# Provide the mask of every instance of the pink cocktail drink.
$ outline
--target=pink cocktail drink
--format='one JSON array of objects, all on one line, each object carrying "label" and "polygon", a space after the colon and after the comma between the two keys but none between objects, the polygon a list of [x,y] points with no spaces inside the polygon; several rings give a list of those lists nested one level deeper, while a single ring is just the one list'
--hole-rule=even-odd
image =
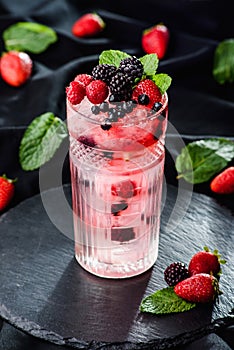
[{"label": "pink cocktail drink", "polygon": [[167,74],[156,74],[159,61],[156,54],[145,55],[139,59],[124,52],[116,50],[108,50],[102,52],[99,58],[99,64],[93,68],[91,74],[78,74],[66,89],[67,99],[67,114],[70,139],[70,160],[74,221],[75,253],[78,263],[86,270],[100,277],[113,278],[124,278],[138,275],[149,269],[157,260],[160,223],[160,216],[164,163],[165,155],[164,142],[167,123],[168,103],[166,91],[172,80]]},{"label": "pink cocktail drink", "polygon": [[[160,215],[161,199],[165,153],[164,148],[164,140],[167,121],[167,97],[166,92],[162,97],[160,109],[156,112],[144,106],[128,101],[123,101],[116,103],[107,102],[103,111],[96,113],[86,96],[81,103],[75,106],[67,100],[67,107],[68,125],[70,137],[70,160],[74,217],[75,251],[76,259],[83,268],[96,275],[109,278],[124,278],[137,275],[149,269],[157,260],[160,222]],[[107,123],[108,115],[113,109],[122,112],[121,117],[112,123]]]}]

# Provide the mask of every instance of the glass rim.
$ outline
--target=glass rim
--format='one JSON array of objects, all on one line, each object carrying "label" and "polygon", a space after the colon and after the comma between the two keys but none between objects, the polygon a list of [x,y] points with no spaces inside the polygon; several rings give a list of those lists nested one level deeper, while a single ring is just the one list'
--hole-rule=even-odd
[{"label": "glass rim", "polygon": [[[135,118],[132,119],[132,122],[125,123],[120,120],[120,121],[111,122],[111,125],[113,125],[125,127],[133,126],[139,124],[140,124],[146,121],[152,121],[156,119],[159,115],[161,115],[168,105],[168,95],[166,92],[162,95],[162,99],[163,103],[161,109],[149,116],[146,115],[145,117],[141,119],[139,118],[137,124]],[[97,120],[86,115],[80,111],[76,109],[77,108],[75,107],[79,105],[72,105],[69,101],[70,100],[66,99],[67,104],[75,113],[80,115],[85,119],[90,122],[94,124],[101,125],[104,123],[99,120]],[[152,111],[152,109],[145,107],[147,111],[150,110]],[[121,101],[119,102],[114,102],[116,103],[120,103],[125,101]],[[110,102],[106,102],[111,105],[113,104]],[[143,105],[139,105],[139,106],[144,107]],[[105,113],[107,112],[102,112]]]}]

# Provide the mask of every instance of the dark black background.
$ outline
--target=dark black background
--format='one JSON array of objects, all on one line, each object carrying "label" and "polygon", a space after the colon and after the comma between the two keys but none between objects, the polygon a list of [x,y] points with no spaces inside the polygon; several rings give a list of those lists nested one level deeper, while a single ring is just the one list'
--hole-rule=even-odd
[{"label": "dark black background", "polygon": [[[24,86],[17,88],[9,86],[0,78],[0,174],[5,173],[10,177],[18,179],[15,196],[10,206],[14,206],[24,199],[38,193],[38,171],[25,172],[21,169],[18,159],[19,144],[25,128],[35,117],[49,110],[65,120],[65,87],[78,72],[90,72],[98,60],[98,56],[103,49],[113,48],[123,50],[138,56],[143,55],[140,42],[142,30],[159,22],[166,23],[171,33],[169,48],[165,57],[160,63],[159,72],[167,72],[174,78],[169,93],[169,120],[183,137],[186,142],[205,136],[217,136],[234,137],[234,86],[229,84],[222,86],[215,82],[212,73],[214,51],[218,43],[225,39],[234,37],[234,28],[231,1],[193,0],[151,0],[138,1],[126,0],[110,1],[40,0],[36,1],[22,0],[0,0],[0,34],[10,25],[19,21],[35,21],[52,27],[58,33],[58,42],[49,47],[43,54],[31,55],[33,62],[33,75]],[[93,10],[99,13],[106,23],[106,28],[97,38],[85,39],[75,38],[71,33],[72,24],[82,14]],[[4,325],[0,338],[0,348],[15,350],[36,348],[41,350],[54,349],[53,346],[42,344]],[[202,349],[226,349],[215,336],[185,348],[194,349],[198,346]],[[173,164],[168,154],[166,162],[166,177],[168,182],[176,184]],[[202,192],[210,196],[214,196],[209,189],[209,183],[195,187],[195,191]],[[215,196],[221,204],[233,205],[233,198]],[[65,163],[64,182],[70,182],[68,163]],[[0,35],[0,51],[4,52],[4,44]]]}]

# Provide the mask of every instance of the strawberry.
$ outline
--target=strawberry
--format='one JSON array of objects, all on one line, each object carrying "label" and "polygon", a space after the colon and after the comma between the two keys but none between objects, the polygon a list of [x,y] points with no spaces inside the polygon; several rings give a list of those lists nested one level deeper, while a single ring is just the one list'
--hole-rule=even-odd
[{"label": "strawberry", "polygon": [[168,46],[169,38],[170,34],[168,29],[165,25],[161,24],[158,24],[146,30],[145,29],[142,35],[142,47],[146,54],[156,53],[159,59],[162,59],[165,55]]},{"label": "strawberry", "polygon": [[13,86],[17,87],[23,84],[28,80],[31,75],[32,71],[32,61],[28,54],[23,52],[11,51],[8,52],[3,54],[0,61],[0,69],[1,75],[4,81],[10,85]]},{"label": "strawberry", "polygon": [[86,87],[87,86],[91,83],[92,80],[93,82],[93,77],[91,75],[85,74],[79,74],[75,77],[74,81],[77,81],[81,83]]},{"label": "strawberry", "polygon": [[180,297],[188,301],[198,303],[205,303],[214,301],[217,295],[222,293],[219,290],[219,285],[218,280],[213,276],[205,273],[201,273],[190,277],[178,283],[174,288],[175,293]]},{"label": "strawberry", "polygon": [[213,179],[210,185],[211,190],[216,193],[221,194],[233,194],[234,192],[234,167],[229,167],[222,172]]},{"label": "strawberry", "polygon": [[215,275],[219,275],[221,271],[220,267],[220,263],[225,263],[225,260],[221,260],[220,257],[221,257],[217,250],[214,250],[214,252],[210,252],[208,248],[204,246],[204,251],[197,252],[190,260],[188,268],[190,276],[195,275],[201,273],[205,273]]},{"label": "strawberry", "polygon": [[104,21],[102,19],[98,14],[94,13],[87,13],[79,18],[73,25],[72,27],[72,31],[73,35],[74,35],[81,38],[94,36],[101,32],[104,29],[105,25]]},{"label": "strawberry", "polygon": [[86,94],[90,102],[94,104],[99,104],[103,102],[107,97],[109,92],[108,86],[103,81],[99,80],[93,80],[86,88]]},{"label": "strawberry", "polygon": [[14,191],[15,187],[14,182],[17,180],[8,179],[5,174],[1,176],[0,177],[0,211],[2,211],[10,202],[14,194]]},{"label": "strawberry", "polygon": [[85,86],[81,83],[77,81],[72,81],[66,89],[66,94],[68,99],[71,104],[75,105],[80,103],[83,99],[86,93],[85,90]]},{"label": "strawberry", "polygon": [[160,102],[162,98],[162,94],[157,86],[152,80],[148,79],[144,79],[137,84],[133,91],[132,98],[137,101],[141,104],[142,95],[144,98],[144,100],[147,100],[147,103],[144,103],[145,106],[151,108],[154,106],[155,102]]}]

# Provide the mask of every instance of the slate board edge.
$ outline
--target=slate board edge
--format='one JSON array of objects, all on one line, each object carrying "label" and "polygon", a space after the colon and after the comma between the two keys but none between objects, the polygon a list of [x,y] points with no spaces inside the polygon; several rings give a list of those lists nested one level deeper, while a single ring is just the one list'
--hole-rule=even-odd
[{"label": "slate board edge", "polygon": [[136,343],[128,341],[122,342],[98,342],[93,340],[90,342],[85,342],[72,337],[64,337],[52,331],[49,331],[41,327],[35,323],[19,316],[14,315],[2,304],[0,307],[0,314],[3,320],[17,329],[27,334],[42,340],[61,346],[65,346],[78,349],[101,349],[106,350],[111,349],[115,350],[120,349],[124,350],[126,349],[130,350],[145,349],[157,349],[159,350],[167,348],[168,349],[180,345],[184,345],[195,341],[211,333],[219,334],[223,329],[234,325],[234,308],[227,317],[217,319],[205,326],[188,332],[179,334],[175,336],[167,338],[151,340],[148,342],[140,343]]},{"label": "slate board edge", "polygon": [[[234,326],[234,309],[230,311],[229,315],[219,318],[204,326],[188,332],[178,334],[171,337],[151,340],[148,342],[135,343],[130,341],[118,342],[102,342],[93,340],[89,342],[85,342],[73,337],[64,337],[52,331],[43,328],[34,322],[20,316],[12,314],[5,306],[4,304],[0,304],[0,316],[4,322],[25,333],[34,337],[56,345],[69,347],[79,349],[101,349],[105,350],[129,349],[159,349],[172,348],[179,345],[184,345],[195,341],[209,334],[214,333],[218,334],[223,329],[229,326]],[[5,218],[14,208],[12,208],[7,213],[3,214],[0,220]],[[62,187],[70,187],[70,184],[66,184]],[[53,191],[57,188],[52,188],[47,191]],[[30,197],[24,201],[31,201]],[[39,194],[33,197],[40,197],[40,194]],[[20,203],[17,207],[18,207],[22,204]]]}]

